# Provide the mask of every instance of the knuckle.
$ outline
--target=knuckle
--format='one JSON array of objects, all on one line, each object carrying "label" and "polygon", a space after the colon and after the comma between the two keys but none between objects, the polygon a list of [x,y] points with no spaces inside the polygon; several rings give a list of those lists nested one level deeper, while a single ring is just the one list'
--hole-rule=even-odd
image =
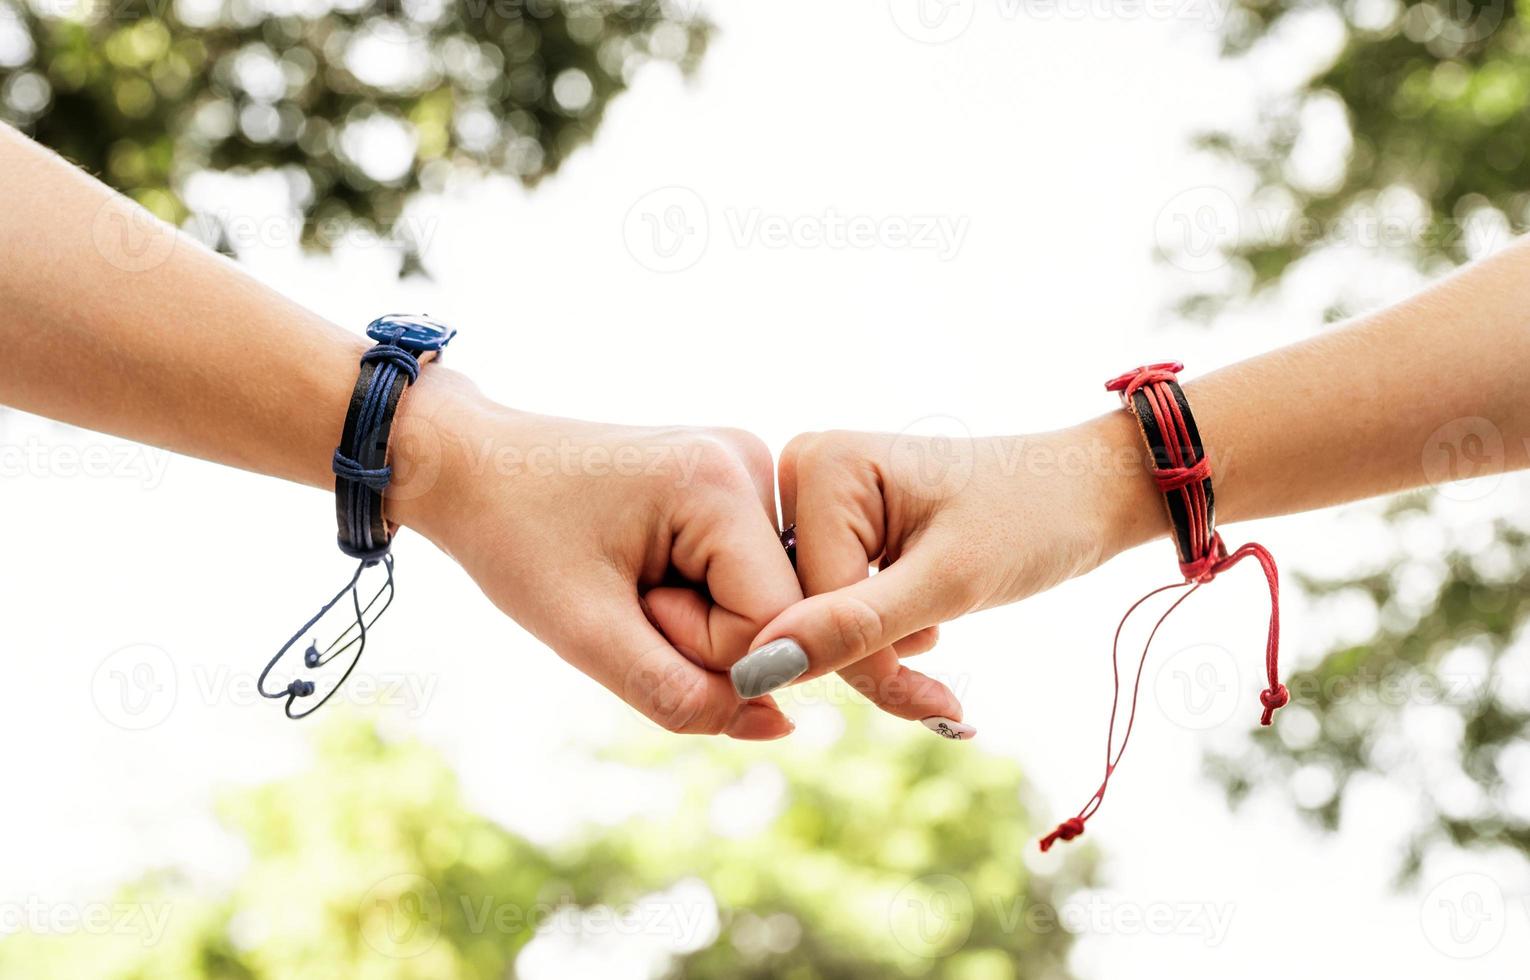
[{"label": "knuckle", "polygon": [[768,473],[772,471],[774,462],[770,449],[762,438],[750,431],[736,428],[713,429],[714,436],[731,448],[736,456],[751,473]]},{"label": "knuckle", "polygon": [[836,600],[830,604],[827,611],[829,628],[840,648],[849,660],[857,661],[876,651],[881,631],[881,618],[877,611],[864,601],[853,597],[845,597]]},{"label": "knuckle", "polygon": [[793,451],[796,465],[803,471],[821,471],[845,465],[855,457],[860,436],[856,433],[844,430],[831,430],[798,436],[787,448]]},{"label": "knuckle", "polygon": [[674,669],[664,671],[647,694],[647,715],[668,732],[680,734],[698,731],[697,725],[704,715],[707,701],[705,683],[703,678],[676,665]]},{"label": "knuckle", "polygon": [[703,433],[693,436],[688,447],[688,453],[692,460],[695,479],[703,484],[728,488],[733,488],[748,477],[743,462],[727,441],[712,433]]}]

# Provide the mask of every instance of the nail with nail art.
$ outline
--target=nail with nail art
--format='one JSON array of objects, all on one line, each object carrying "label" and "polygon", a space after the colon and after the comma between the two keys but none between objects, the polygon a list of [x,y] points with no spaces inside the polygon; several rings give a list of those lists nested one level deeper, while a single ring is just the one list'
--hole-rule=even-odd
[{"label": "nail with nail art", "polygon": [[797,641],[789,637],[784,637],[765,644],[746,655],[731,667],[730,675],[737,694],[745,700],[763,696],[795,680],[808,669],[807,655]]},{"label": "nail with nail art", "polygon": [[932,716],[921,720],[922,724],[933,732],[944,738],[955,740],[968,740],[974,737],[977,729],[964,723],[940,716]]}]

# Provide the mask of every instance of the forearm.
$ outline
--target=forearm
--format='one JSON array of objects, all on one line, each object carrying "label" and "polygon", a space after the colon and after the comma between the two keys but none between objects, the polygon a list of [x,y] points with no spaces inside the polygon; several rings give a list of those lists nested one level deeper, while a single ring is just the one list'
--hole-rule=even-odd
[{"label": "forearm", "polygon": [[[1187,383],[1184,388],[1214,467],[1217,518],[1224,522],[1284,514],[1417,487],[1433,481],[1486,475],[1530,466],[1530,399],[1524,398],[1524,378],[1530,367],[1530,238],[1465,269],[1404,302],[1303,342],[1233,365]],[[1167,521],[1150,480],[1128,480],[1119,491],[1121,546],[1128,547],[1167,532]],[[1088,436],[1141,455],[1141,439],[1125,412],[1085,425]]]},{"label": "forearm", "polygon": [[[7,127],[0,126],[0,171],[5,177],[0,203],[0,302],[7,314],[1,319],[0,402],[34,413],[242,468],[319,487],[333,486],[330,463],[366,342],[253,280],[232,263],[152,220],[92,178]],[[404,399],[418,409],[442,383],[433,367]],[[406,517],[412,501],[390,510],[390,518]]]}]

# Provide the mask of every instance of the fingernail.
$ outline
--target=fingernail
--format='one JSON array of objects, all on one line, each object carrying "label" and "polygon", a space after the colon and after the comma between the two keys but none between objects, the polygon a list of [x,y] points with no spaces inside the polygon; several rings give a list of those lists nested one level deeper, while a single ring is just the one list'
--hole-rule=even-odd
[{"label": "fingernail", "polygon": [[940,716],[931,716],[921,720],[922,725],[944,738],[955,740],[968,740],[975,737],[976,729],[964,723]]},{"label": "fingernail", "polygon": [[735,689],[740,697],[747,700],[765,695],[785,685],[803,674],[808,669],[808,659],[802,647],[792,638],[784,637],[768,643],[752,651],[732,666],[730,674]]}]

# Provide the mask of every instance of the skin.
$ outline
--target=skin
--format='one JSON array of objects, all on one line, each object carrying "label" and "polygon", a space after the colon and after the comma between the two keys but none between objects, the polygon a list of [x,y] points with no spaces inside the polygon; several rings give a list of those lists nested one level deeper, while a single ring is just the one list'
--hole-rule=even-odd
[{"label": "skin", "polygon": [[[758,739],[780,738],[793,726],[768,697],[742,702],[719,670],[746,653],[750,637],[803,594],[776,536],[772,457],[759,439],[737,430],[633,428],[541,416],[496,405],[446,364],[429,364],[401,401],[389,453],[396,475],[384,505],[388,518],[426,536],[461,563],[494,603],[572,663],[667,730]],[[180,236],[52,153],[0,125],[0,254],[0,341],[0,403],[184,453],[333,491],[331,460],[367,340],[321,319],[245,275],[236,265]],[[654,624],[660,615],[681,616],[695,644],[677,649]]]},{"label": "skin", "polygon": [[[1170,533],[1167,511],[1149,476],[1142,437],[1127,413],[1120,410],[1070,429],[1037,435],[936,443],[904,436],[840,431],[800,435],[786,447],[778,464],[784,519],[798,524],[798,571],[807,598],[781,613],[755,638],[752,648],[781,637],[794,637],[809,654],[807,679],[836,669],[871,690],[898,679],[904,643],[925,647],[938,624],[970,612],[1017,601],[1091,570],[1120,552]],[[1291,513],[1455,479],[1530,466],[1530,403],[1523,386],[1530,363],[1530,240],[1522,240],[1399,304],[1309,340],[1225,368],[1184,385],[1214,467],[1216,516],[1221,523]]]},{"label": "skin", "polygon": [[[810,657],[806,679],[834,670],[882,708],[904,718],[963,717],[949,689],[899,662],[934,645],[940,622],[1037,593],[1169,531],[1163,504],[1146,472],[1140,434],[1121,411],[1061,432],[941,443],[885,434],[834,432],[801,435],[787,446],[773,475],[769,450],[754,436],[735,430],[625,427],[535,415],[493,403],[447,365],[431,364],[404,397],[395,422],[386,515],[452,554],[496,604],[568,660],[667,730],[768,740],[792,727],[770,698],[738,699],[725,671],[749,651],[783,636],[797,639]],[[0,125],[0,251],[0,340],[0,402],[49,417],[330,491],[330,461],[366,341],[283,298],[12,130]],[[1502,444],[1455,477],[1526,467],[1530,409],[1519,382],[1530,362],[1530,243],[1522,242],[1394,307],[1309,341],[1234,365],[1185,386],[1213,461],[1218,516],[1223,523],[1320,507],[1429,483],[1440,445],[1464,449],[1463,433],[1496,435]],[[796,575],[776,540],[774,474],[785,519],[799,525]]]}]

